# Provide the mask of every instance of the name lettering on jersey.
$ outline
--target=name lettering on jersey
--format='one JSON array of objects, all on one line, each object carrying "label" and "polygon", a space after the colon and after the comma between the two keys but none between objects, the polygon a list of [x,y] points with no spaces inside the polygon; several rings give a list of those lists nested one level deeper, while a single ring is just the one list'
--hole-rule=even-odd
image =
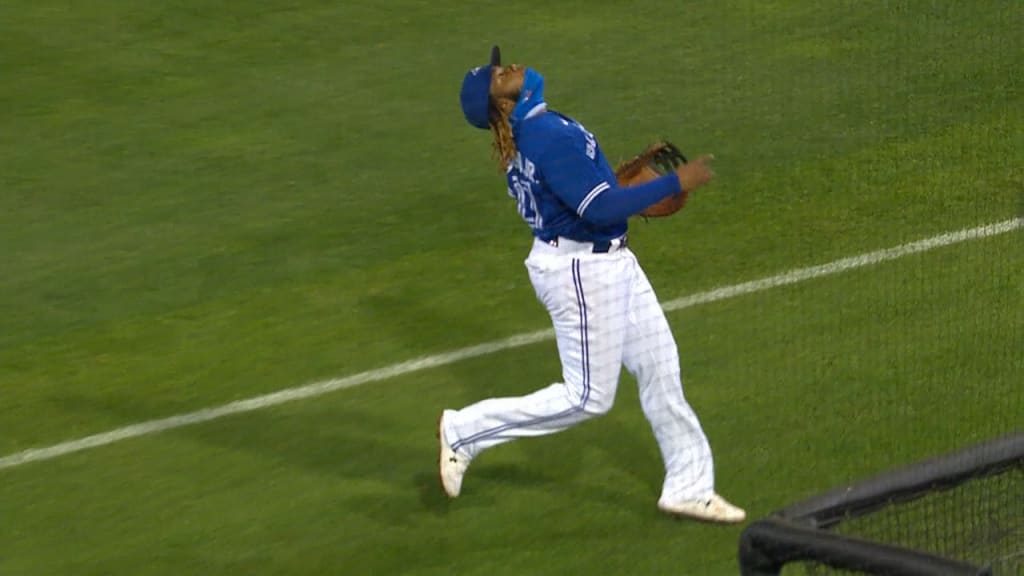
[{"label": "name lettering on jersey", "polygon": [[586,146],[585,150],[587,157],[593,160],[596,156],[597,142],[593,134],[585,128],[582,124],[575,122],[575,125],[584,135]]}]

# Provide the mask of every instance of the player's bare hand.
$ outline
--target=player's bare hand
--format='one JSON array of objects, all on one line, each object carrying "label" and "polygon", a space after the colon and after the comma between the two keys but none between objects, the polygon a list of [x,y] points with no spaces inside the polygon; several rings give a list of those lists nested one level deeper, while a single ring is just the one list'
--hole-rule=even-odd
[{"label": "player's bare hand", "polygon": [[694,160],[675,168],[682,189],[686,191],[691,191],[702,186],[708,182],[714,177],[714,173],[710,166],[714,156],[710,154],[705,154]]}]

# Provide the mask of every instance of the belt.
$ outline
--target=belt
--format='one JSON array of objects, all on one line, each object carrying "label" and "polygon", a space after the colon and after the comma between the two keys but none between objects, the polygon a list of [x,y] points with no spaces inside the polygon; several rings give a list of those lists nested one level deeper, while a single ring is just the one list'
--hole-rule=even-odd
[{"label": "belt", "polygon": [[628,235],[624,234],[623,236],[609,240],[596,241],[591,243],[581,242],[563,238],[556,237],[545,242],[554,247],[559,247],[559,240],[566,242],[570,242],[575,245],[592,244],[591,252],[597,254],[609,253],[611,251],[627,247],[628,243]]}]

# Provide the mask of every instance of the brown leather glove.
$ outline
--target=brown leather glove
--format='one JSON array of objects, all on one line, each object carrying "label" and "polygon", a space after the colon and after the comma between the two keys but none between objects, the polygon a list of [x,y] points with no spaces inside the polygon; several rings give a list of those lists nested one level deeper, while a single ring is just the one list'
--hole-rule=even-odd
[{"label": "brown leather glove", "polygon": [[667,141],[661,141],[650,145],[640,154],[616,167],[615,171],[619,187],[627,187],[641,184],[675,171],[679,178],[682,188],[680,192],[664,198],[639,213],[646,218],[669,216],[679,211],[685,204],[689,192],[710,180],[713,175],[707,163],[711,160],[711,156],[702,156],[696,163],[688,163],[686,158],[675,145]]}]

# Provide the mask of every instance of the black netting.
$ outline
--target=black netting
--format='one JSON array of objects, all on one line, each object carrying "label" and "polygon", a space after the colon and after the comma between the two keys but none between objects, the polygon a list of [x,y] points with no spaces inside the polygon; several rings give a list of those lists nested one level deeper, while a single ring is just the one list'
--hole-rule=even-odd
[{"label": "black netting", "polygon": [[[889,504],[867,515],[843,520],[832,529],[836,533],[907,548],[983,566],[990,566],[994,576],[1024,574],[1024,468],[1016,467],[997,475],[974,479],[948,490],[926,494],[912,501]],[[812,575],[837,574],[864,574],[868,572],[839,570],[817,562],[806,562],[784,573],[803,573]]]}]

